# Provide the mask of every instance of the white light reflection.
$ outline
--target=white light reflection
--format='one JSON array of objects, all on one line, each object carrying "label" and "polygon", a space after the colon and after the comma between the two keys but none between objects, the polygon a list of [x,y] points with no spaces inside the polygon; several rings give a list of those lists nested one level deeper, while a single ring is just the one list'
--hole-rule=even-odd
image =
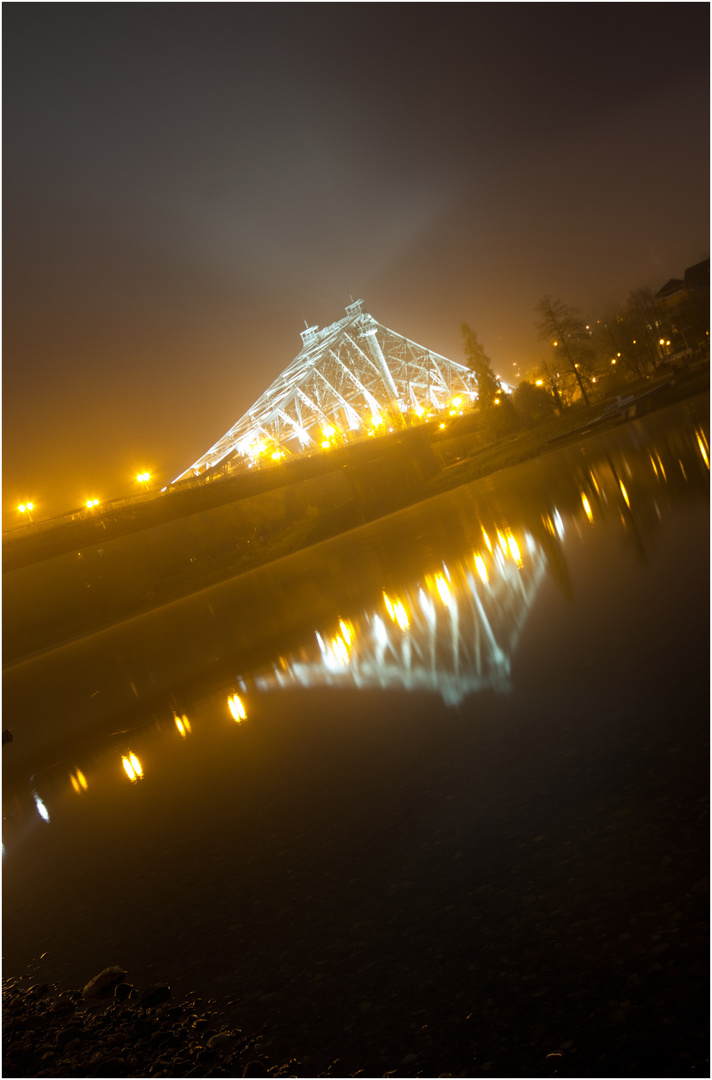
[{"label": "white light reflection", "polygon": [[559,539],[563,539],[565,532],[564,525],[560,514],[557,508],[554,512],[554,522],[557,533]]},{"label": "white light reflection", "polygon": [[50,819],[49,811],[38,793],[34,790],[32,790],[32,795],[34,799],[38,813],[45,822],[49,823]]},{"label": "white light reflection", "polygon": [[325,628],[314,633],[318,647],[311,658],[281,658],[270,674],[255,677],[256,688],[266,690],[287,686],[348,685],[366,689],[375,687],[438,692],[447,704],[456,705],[467,695],[487,688],[508,691],[511,657],[546,568],[545,553],[529,533],[519,543],[511,531],[498,532],[498,543],[487,564],[483,555],[476,553],[474,560],[436,570],[411,587],[383,594],[384,608],[347,623],[340,621],[337,632]]}]

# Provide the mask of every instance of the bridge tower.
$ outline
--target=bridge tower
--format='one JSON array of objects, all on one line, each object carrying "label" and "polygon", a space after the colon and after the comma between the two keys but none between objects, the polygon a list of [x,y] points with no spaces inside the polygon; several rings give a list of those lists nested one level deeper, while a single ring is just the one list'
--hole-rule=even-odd
[{"label": "bridge tower", "polygon": [[381,325],[363,309],[362,299],[347,305],[345,317],[322,329],[312,325],[301,332],[302,348],[294,359],[250,409],[203,455],[175,479],[180,481],[218,470],[226,471],[274,461],[309,450],[319,450],[431,419],[444,412],[459,411],[476,400],[474,374],[464,365],[450,360]]}]

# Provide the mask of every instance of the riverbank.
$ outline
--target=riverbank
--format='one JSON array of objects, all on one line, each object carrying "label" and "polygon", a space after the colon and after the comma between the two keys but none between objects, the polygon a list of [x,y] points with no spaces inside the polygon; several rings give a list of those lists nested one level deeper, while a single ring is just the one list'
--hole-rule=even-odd
[{"label": "riverbank", "polygon": [[[260,1053],[259,1039],[252,1039],[237,1028],[226,1025],[224,1015],[215,1009],[215,1002],[205,1003],[195,994],[180,1002],[173,1001],[167,983],[145,988],[142,993],[123,981],[105,999],[87,1000],[81,990],[63,990],[45,983],[29,983],[29,979],[3,979],[3,1077],[49,1077],[268,1076],[268,1062]],[[278,1069],[269,1070],[272,1076],[285,1075]]]},{"label": "riverbank", "polygon": [[501,440],[488,448],[452,465],[430,481],[427,486],[428,495],[436,494],[487,476],[598,433],[608,426],[624,423],[653,411],[665,408],[709,391],[709,362],[695,368],[658,381],[652,388],[644,380],[625,389],[619,406],[616,398],[611,402],[605,402],[586,410],[581,407],[570,410],[561,417]]}]

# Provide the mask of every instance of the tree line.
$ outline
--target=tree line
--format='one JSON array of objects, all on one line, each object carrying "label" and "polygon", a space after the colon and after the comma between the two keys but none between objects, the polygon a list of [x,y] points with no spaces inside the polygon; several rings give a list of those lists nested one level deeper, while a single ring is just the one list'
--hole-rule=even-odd
[{"label": "tree line", "polygon": [[698,355],[709,354],[709,286],[706,290],[680,290],[671,303],[660,304],[650,288],[639,288],[631,292],[625,305],[606,314],[601,319],[587,321],[580,310],[548,295],[542,297],[535,307],[537,336],[546,348],[532,379],[521,381],[512,394],[505,393],[492,367],[492,362],[470,325],[462,323],[465,360],[474,375],[478,393],[477,407],[484,423],[497,434],[518,426],[529,426],[560,414],[576,402],[587,406],[619,392],[627,385],[652,376],[671,359],[686,362]]}]

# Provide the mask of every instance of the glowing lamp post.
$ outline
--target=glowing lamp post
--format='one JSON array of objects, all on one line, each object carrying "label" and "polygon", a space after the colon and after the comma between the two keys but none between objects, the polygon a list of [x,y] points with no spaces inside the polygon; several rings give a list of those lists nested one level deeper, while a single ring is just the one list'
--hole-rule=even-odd
[{"label": "glowing lamp post", "polygon": [[23,503],[18,506],[18,510],[19,512],[27,515],[27,519],[31,522],[32,520],[31,513],[34,509],[34,505],[31,501],[26,503]]},{"label": "glowing lamp post", "polygon": [[148,488],[148,484],[151,478],[150,474],[147,472],[143,472],[136,475],[137,482],[144,485],[144,488],[147,492]]}]

